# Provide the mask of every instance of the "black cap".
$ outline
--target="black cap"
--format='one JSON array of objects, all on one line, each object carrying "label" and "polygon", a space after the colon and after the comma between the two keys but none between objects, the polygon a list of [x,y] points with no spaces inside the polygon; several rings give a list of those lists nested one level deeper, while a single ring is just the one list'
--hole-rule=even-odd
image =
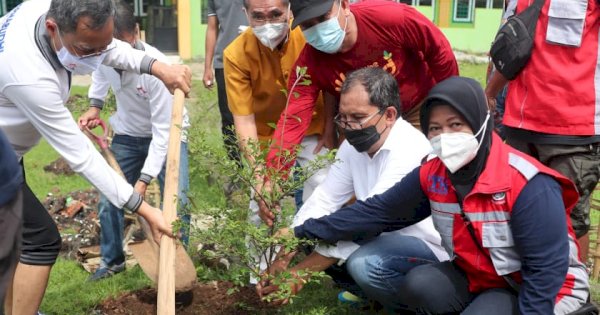
[{"label": "black cap", "polygon": [[334,0],[291,0],[291,10],[294,17],[292,25],[292,29],[296,27],[300,24],[306,21],[323,15],[327,13],[332,8]]}]

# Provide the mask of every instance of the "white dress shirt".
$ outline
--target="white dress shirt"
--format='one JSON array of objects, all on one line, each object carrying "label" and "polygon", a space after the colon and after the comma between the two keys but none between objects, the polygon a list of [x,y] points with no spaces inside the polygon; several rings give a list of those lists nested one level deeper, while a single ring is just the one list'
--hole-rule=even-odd
[{"label": "white dress shirt", "polygon": [[[381,148],[371,157],[365,152],[359,152],[346,141],[341,144],[336,156],[337,161],[331,166],[326,178],[316,189],[310,198],[306,201],[293,220],[293,227],[300,225],[306,220],[312,218],[318,218],[333,213],[343,206],[354,194],[358,200],[364,200],[374,195],[384,192],[421,164],[422,159],[430,153],[431,149],[429,142],[422,133],[400,117],[395,123]],[[382,234],[397,234],[413,236],[423,240],[439,260],[447,260],[448,256],[442,247],[440,235],[434,227],[430,216],[418,223],[399,230]],[[334,246],[322,244],[317,245],[316,251],[323,256],[336,258],[345,261],[360,245],[350,241],[340,241]]]}]

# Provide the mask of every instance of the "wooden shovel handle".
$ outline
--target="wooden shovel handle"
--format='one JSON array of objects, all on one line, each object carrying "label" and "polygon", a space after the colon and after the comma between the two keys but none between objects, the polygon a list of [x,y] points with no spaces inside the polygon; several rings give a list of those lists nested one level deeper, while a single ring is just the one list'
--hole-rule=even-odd
[{"label": "wooden shovel handle", "polygon": [[86,134],[90,140],[98,145],[101,153],[111,168],[113,168],[121,177],[125,179],[125,177],[117,161],[109,147],[108,142],[108,128],[105,122],[101,119],[97,119],[98,121],[98,125],[102,130],[102,135],[97,135],[91,131],[87,126],[83,130],[84,134]]},{"label": "wooden shovel handle", "polygon": [[[163,205],[163,216],[167,224],[171,224],[177,217],[178,191],[180,155],[183,117],[185,95],[180,89],[176,89],[174,95],[168,146]],[[157,305],[157,314],[175,315],[175,259],[176,245],[175,240],[166,236],[162,236],[160,243],[160,251]]]},{"label": "wooden shovel handle", "polygon": [[125,179],[125,177],[117,161],[112,152],[109,148],[102,148],[101,150],[101,154],[105,159],[111,168],[113,168],[121,177]]}]

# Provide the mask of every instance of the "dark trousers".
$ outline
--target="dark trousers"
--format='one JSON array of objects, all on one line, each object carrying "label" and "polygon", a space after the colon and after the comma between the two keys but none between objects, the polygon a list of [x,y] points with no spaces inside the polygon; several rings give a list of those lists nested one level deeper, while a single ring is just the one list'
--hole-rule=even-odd
[{"label": "dark trousers", "polygon": [[[0,302],[3,302],[8,287],[11,282],[20,254],[22,217],[23,205],[23,190],[19,190],[12,200],[0,206]],[[0,314],[3,314],[3,307],[0,303]]]},{"label": "dark trousers", "polygon": [[478,294],[469,293],[467,278],[463,271],[451,262],[446,261],[439,263],[422,265],[415,267],[406,275],[404,283],[398,291],[402,293],[402,303],[407,309],[420,314],[450,314],[473,315],[505,315],[518,314],[518,301],[516,293],[509,289],[490,289]]},{"label": "dark trousers", "polygon": [[221,117],[221,122],[222,126],[221,128],[225,146],[229,157],[231,160],[239,162],[240,160],[240,155],[235,132],[233,130],[234,123],[233,116],[228,106],[225,81],[224,76],[224,69],[217,69],[215,71],[215,77],[217,84],[218,100],[218,104]]},{"label": "dark trousers", "polygon": [[52,266],[55,262],[60,252],[62,240],[56,224],[48,212],[31,190],[25,183],[23,190],[22,239],[20,262],[27,265],[48,266]]},{"label": "dark trousers", "polygon": [[508,137],[506,142],[513,147],[535,158],[545,165],[559,172],[574,182],[579,193],[579,201],[571,212],[570,216],[572,225],[578,239],[587,234],[590,228],[590,199],[597,184],[600,179],[600,143],[581,145],[539,144],[524,141]]}]

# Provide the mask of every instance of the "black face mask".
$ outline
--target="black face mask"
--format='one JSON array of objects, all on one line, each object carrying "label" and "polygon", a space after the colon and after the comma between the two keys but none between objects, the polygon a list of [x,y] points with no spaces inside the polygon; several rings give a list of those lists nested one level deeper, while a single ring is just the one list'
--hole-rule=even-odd
[{"label": "black face mask", "polygon": [[380,138],[380,133],[376,130],[376,125],[373,125],[359,130],[345,129],[343,131],[345,136],[348,141],[357,151],[361,152],[365,152],[375,144]]}]

